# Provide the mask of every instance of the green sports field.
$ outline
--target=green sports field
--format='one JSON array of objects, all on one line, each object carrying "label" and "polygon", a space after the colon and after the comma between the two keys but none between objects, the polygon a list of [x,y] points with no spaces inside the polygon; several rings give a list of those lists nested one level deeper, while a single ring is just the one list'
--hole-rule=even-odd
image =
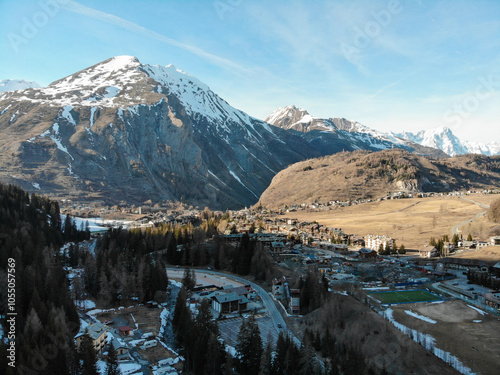
[{"label": "green sports field", "polygon": [[402,291],[380,292],[373,292],[368,294],[378,301],[383,304],[394,304],[407,303],[426,302],[442,300],[442,299],[424,290],[413,290],[409,291]]}]

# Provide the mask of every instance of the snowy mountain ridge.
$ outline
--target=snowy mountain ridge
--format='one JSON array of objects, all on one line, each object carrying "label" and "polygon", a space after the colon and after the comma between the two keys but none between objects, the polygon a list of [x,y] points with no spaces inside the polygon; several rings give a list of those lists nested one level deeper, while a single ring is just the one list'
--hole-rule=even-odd
[{"label": "snowy mountain ridge", "polygon": [[303,132],[308,132],[314,130],[321,130],[334,133],[345,131],[354,139],[362,139],[367,142],[380,149],[385,149],[394,147],[403,148],[417,144],[425,147],[438,149],[450,156],[454,156],[471,153],[474,154],[483,154],[489,156],[500,154],[500,144],[496,143],[483,144],[460,140],[449,128],[443,127],[421,131],[415,134],[410,132],[381,132],[370,128],[356,121],[350,120],[343,118],[330,118],[326,119],[312,116],[304,109],[293,106],[280,107],[269,116],[265,121],[274,125],[287,129],[292,129]]},{"label": "snowy mountain ridge", "polygon": [[304,109],[293,106],[280,107],[269,116],[265,121],[277,126],[286,129],[291,129],[305,133],[306,135],[311,132],[319,137],[328,138],[328,135],[334,135],[339,139],[351,144],[351,148],[356,149],[380,150],[389,149],[395,147],[415,151],[414,145],[390,134],[383,133],[372,129],[355,121],[342,118],[327,118],[313,117]]},{"label": "snowy mountain ridge", "polygon": [[[140,63],[136,57],[118,55],[56,81],[45,87],[0,93],[0,165],[9,166],[0,172],[0,180],[20,184],[27,189],[39,185],[41,191],[59,194],[69,190],[84,197],[93,196],[112,201],[124,194],[132,201],[140,202],[153,196],[165,200],[188,200],[192,203],[222,208],[253,204],[277,172],[290,164],[304,159],[323,155],[300,135],[272,126],[231,106],[216,94],[206,84],[172,66],[154,66]],[[15,173],[15,167],[25,171],[22,175]]]}]

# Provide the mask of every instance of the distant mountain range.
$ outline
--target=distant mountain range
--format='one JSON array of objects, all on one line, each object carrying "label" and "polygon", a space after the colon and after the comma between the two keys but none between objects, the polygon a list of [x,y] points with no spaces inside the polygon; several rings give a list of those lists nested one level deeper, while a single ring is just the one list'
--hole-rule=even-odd
[{"label": "distant mountain range", "polygon": [[410,132],[394,133],[390,133],[395,137],[402,138],[425,146],[437,148],[452,156],[467,154],[482,154],[490,156],[500,154],[500,143],[496,142],[485,144],[478,143],[465,140],[460,140],[448,127],[442,127],[429,130],[421,131],[415,134]]},{"label": "distant mountain range", "polygon": [[277,173],[289,165],[303,160],[346,151],[364,150],[373,151],[396,148],[434,157],[448,157],[444,152],[395,135],[376,132],[358,123],[343,119],[320,119],[309,116],[306,111],[291,107],[280,108],[265,123],[231,106],[202,82],[172,66],[154,66],[140,63],[136,57],[119,55],[40,88],[34,83],[7,83],[3,86],[12,88],[0,94],[0,182],[20,184],[25,190],[49,194],[54,197],[78,200],[102,201],[109,204],[139,204],[150,199],[155,202],[163,200],[183,201],[195,205],[222,209],[237,208],[255,203]]},{"label": "distant mountain range", "polygon": [[38,83],[31,81],[31,82],[23,80],[16,80],[9,79],[5,80],[1,80],[0,83],[0,92],[9,91],[22,90],[30,88],[38,88],[40,87]]},{"label": "distant mountain range", "polygon": [[[343,118],[326,118],[312,117],[307,110],[293,106],[280,107],[267,118],[266,122],[285,129],[293,129],[301,132],[318,131],[336,133],[343,130],[349,132],[350,139],[370,140],[374,146],[383,149],[395,147],[404,149],[408,147],[415,149],[415,144],[433,149],[438,149],[450,156],[466,154],[482,154],[490,156],[500,154],[500,144],[495,142],[488,144],[482,144],[460,140],[449,128],[445,127],[422,131],[417,133],[405,132],[400,133],[392,132],[386,133],[374,130],[357,122]],[[431,151],[428,156],[437,156]],[[426,150],[420,150],[424,155]]]},{"label": "distant mountain range", "polygon": [[175,200],[225,209],[239,207],[256,202],[275,174],[288,165],[303,159],[321,155],[299,133],[283,130],[256,119],[232,107],[200,81],[170,65],[165,67],[142,64],[133,56],[121,56],[112,58],[52,83],[46,87],[0,93],[0,179],[5,182],[17,183],[30,190],[39,189],[54,196],[84,200],[101,200],[108,203],[141,203],[146,200]]}]

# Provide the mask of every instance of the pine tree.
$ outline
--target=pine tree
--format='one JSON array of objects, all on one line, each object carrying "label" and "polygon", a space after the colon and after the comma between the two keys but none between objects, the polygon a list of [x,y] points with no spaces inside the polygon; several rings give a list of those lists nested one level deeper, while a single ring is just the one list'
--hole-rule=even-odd
[{"label": "pine tree", "polygon": [[269,375],[271,374],[272,364],[272,356],[273,348],[271,332],[269,332],[269,333],[266,346],[261,357],[261,362],[259,371],[259,375]]},{"label": "pine tree", "polygon": [[192,270],[188,267],[185,268],[183,279],[182,282],[185,288],[189,291],[190,291],[195,287],[196,283],[196,276],[194,270]]},{"label": "pine tree", "polygon": [[112,340],[109,347],[108,355],[108,359],[106,369],[106,375],[119,375],[122,373],[121,372],[118,367],[117,358],[116,352]]},{"label": "pine tree", "polygon": [[92,340],[88,334],[85,334],[82,339],[81,344],[80,350],[80,354],[82,362],[82,375],[98,375],[97,364],[97,355],[94,349]]},{"label": "pine tree", "polygon": [[406,252],[406,250],[404,244],[401,244],[399,250],[399,254],[405,254]]},{"label": "pine tree", "polygon": [[238,355],[237,369],[239,374],[244,375],[252,375],[258,373],[260,367],[262,352],[262,341],[259,328],[252,315],[250,318],[243,321],[238,334],[238,341],[236,347]]}]

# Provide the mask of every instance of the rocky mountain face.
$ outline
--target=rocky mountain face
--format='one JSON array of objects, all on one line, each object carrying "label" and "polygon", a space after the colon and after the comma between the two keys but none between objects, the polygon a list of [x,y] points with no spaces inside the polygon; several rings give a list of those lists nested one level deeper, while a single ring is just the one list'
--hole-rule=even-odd
[{"label": "rocky mountain face", "polygon": [[22,90],[30,88],[36,88],[40,87],[38,83],[37,82],[21,80],[16,80],[8,79],[6,80],[1,80],[0,83],[0,92],[19,90]]},{"label": "rocky mountain face", "polygon": [[101,200],[108,203],[140,203],[146,200],[180,200],[201,206],[206,205],[222,209],[239,207],[255,203],[275,174],[292,163],[322,154],[299,133],[274,127],[232,107],[197,79],[171,66],[164,67],[147,65],[130,56],[119,56],[107,60],[57,81],[43,88],[29,88],[22,91],[10,91],[0,94],[0,181],[22,185],[25,189],[78,200]]},{"label": "rocky mountain face", "polygon": [[425,146],[437,148],[452,156],[467,154],[482,154],[490,156],[495,155],[500,155],[500,144],[496,142],[485,144],[461,140],[447,127],[442,127],[423,131],[415,133],[410,132],[392,133],[393,136],[414,142]]},{"label": "rocky mountain face", "polygon": [[376,199],[384,196],[389,192],[417,193],[422,192],[445,192],[461,190],[490,189],[498,189],[500,181],[500,156],[464,155],[450,158],[431,159],[400,149],[372,152],[361,150],[353,152],[343,152],[328,156],[299,162],[278,173],[273,179],[269,187],[261,196],[259,203],[266,207],[275,208],[280,206],[316,202],[341,201],[363,199]]},{"label": "rocky mountain face", "polygon": [[435,157],[447,157],[448,155],[433,146],[420,145],[419,143],[389,134],[383,133],[369,128],[357,122],[343,118],[330,118],[326,119],[317,117],[313,117],[304,109],[298,108],[295,106],[288,106],[279,108],[266,119],[266,122],[284,129],[293,129],[304,133],[304,138],[308,139],[319,151],[326,155],[341,151],[367,150],[376,151],[387,149],[398,148],[425,155]]}]

